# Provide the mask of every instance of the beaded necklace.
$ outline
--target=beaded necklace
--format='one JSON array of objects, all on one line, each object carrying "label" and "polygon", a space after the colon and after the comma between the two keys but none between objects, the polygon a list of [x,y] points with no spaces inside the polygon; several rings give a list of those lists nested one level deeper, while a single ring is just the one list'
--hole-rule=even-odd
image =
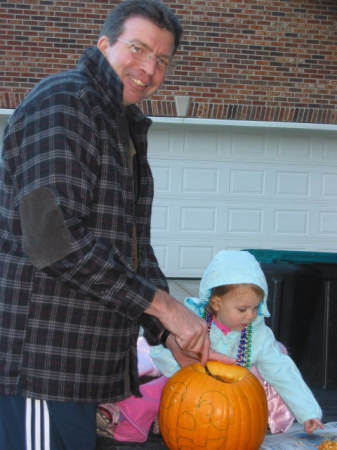
[{"label": "beaded necklace", "polygon": [[[252,330],[252,325],[251,323],[241,331],[240,343],[239,344],[238,351],[235,364],[236,365],[248,368],[252,367],[251,366],[251,352]],[[202,316],[202,318],[207,322],[208,332],[210,332],[213,320],[213,315],[205,310]]]}]

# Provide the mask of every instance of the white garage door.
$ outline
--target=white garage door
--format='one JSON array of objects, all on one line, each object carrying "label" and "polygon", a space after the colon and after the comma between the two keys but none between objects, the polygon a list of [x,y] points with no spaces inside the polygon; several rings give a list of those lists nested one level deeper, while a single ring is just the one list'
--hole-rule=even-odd
[{"label": "white garage door", "polygon": [[337,126],[302,126],[297,128],[288,124],[239,123],[187,119],[155,120],[150,132],[149,147],[149,157],[155,181],[155,195],[152,225],[152,243],[163,271],[169,277],[200,277],[209,261],[217,251],[224,249],[256,248],[337,252]]}]

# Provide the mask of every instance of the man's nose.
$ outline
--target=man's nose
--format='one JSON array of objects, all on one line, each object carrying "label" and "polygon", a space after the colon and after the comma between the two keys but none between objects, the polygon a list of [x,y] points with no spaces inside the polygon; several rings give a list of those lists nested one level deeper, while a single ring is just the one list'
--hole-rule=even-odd
[{"label": "man's nose", "polygon": [[154,74],[157,68],[157,59],[155,55],[151,55],[147,60],[142,62],[142,67],[144,71],[148,74]]}]

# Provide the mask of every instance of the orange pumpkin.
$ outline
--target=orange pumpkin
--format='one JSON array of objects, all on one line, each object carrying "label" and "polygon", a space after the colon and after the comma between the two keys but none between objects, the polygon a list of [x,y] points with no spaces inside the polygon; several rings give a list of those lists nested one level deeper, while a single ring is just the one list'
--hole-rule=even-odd
[{"label": "orange pumpkin", "polygon": [[336,441],[332,441],[326,440],[327,441],[323,441],[318,448],[318,450],[337,450],[337,443]]},{"label": "orange pumpkin", "polygon": [[180,449],[185,450],[207,449],[236,450],[250,450],[259,449],[266,432],[268,415],[267,402],[263,388],[257,378],[245,368],[233,365],[227,365],[213,361],[207,363],[206,369],[198,363],[193,364],[182,369],[169,379],[162,393],[159,417],[160,429],[165,443],[170,450]]}]

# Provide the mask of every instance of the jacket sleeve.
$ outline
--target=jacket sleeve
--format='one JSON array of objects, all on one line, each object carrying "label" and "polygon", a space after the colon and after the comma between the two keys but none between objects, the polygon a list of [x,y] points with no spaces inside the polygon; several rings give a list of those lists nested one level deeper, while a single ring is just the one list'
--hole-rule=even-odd
[{"label": "jacket sleeve", "polygon": [[152,316],[147,314],[143,314],[140,318],[140,324],[144,331],[144,336],[150,346],[154,345],[158,345],[160,342],[158,336],[163,332],[164,328],[161,324],[159,320]]},{"label": "jacket sleeve", "polygon": [[261,375],[271,386],[273,386],[295,416],[298,422],[302,424],[307,420],[315,418],[322,419],[322,411],[309,388],[303,379],[298,369],[293,361],[289,356],[282,353],[278,345],[270,328],[263,324],[260,324],[260,328],[257,339],[254,339],[254,344],[259,350],[255,364]]}]

